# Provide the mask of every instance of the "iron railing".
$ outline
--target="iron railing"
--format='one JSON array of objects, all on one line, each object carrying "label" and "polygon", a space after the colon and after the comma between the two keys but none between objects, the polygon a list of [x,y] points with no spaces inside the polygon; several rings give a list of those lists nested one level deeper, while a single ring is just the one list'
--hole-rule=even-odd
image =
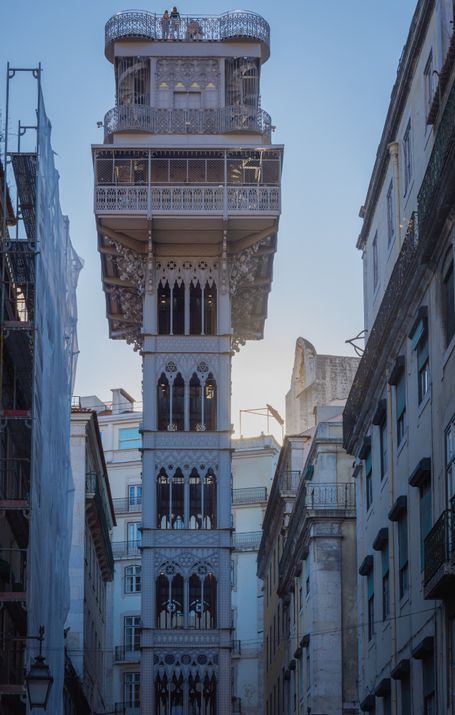
[{"label": "iron railing", "polygon": [[[178,24],[169,24],[169,35],[170,39],[203,41],[220,41],[241,38],[257,40],[264,45],[264,59],[268,58],[270,51],[270,27],[264,18],[253,12],[240,10],[222,14],[218,16],[209,16],[201,17],[181,15]],[[105,27],[105,55],[112,60],[113,56],[113,46],[115,42],[127,39],[150,40],[166,40],[166,35],[161,24],[161,14],[140,10],[132,10],[118,13],[109,19]]]},{"label": "iron railing", "polygon": [[134,497],[119,498],[113,499],[114,509],[116,514],[139,512],[143,511],[142,510],[142,496],[138,496]]},{"label": "iron railing", "polygon": [[112,550],[114,559],[118,559],[133,558],[141,555],[140,549],[141,545],[141,540],[133,540],[135,541],[113,542],[112,545]]},{"label": "iron railing", "polygon": [[262,503],[267,501],[267,487],[252,487],[250,488],[242,488],[233,490],[233,505],[249,504]]},{"label": "iron railing", "polygon": [[258,531],[259,532],[240,532],[234,533],[233,538],[233,544],[235,549],[242,550],[258,550],[261,542],[262,532]]},{"label": "iron railing", "polygon": [[293,495],[296,495],[299,487],[301,476],[301,470],[288,470],[281,473],[279,477],[279,488],[281,493],[285,493]]},{"label": "iron railing", "polygon": [[444,511],[435,523],[426,537],[424,541],[424,584],[426,585],[436,574],[443,565],[449,563],[453,557],[455,552],[455,504],[452,503],[451,508]]},{"label": "iron railing", "polygon": [[437,130],[435,141],[425,174],[418,196],[418,202],[419,224],[423,227],[425,224],[432,204],[437,197],[439,186],[440,178],[446,163],[449,159],[449,155],[455,144],[455,83],[452,88],[443,113],[441,121]]},{"label": "iron railing", "polygon": [[355,509],[356,500],[355,483],[339,483],[309,484],[305,484],[305,505],[307,509],[318,510],[329,509],[327,510],[337,509],[350,510]]},{"label": "iron railing", "polygon": [[115,646],[114,651],[114,663],[129,662],[139,662],[140,658],[140,650],[131,648],[124,645]]},{"label": "iron railing", "polygon": [[269,114],[259,108],[244,106],[231,106],[209,109],[161,109],[143,105],[120,105],[107,112],[104,118],[104,136],[105,142],[111,142],[114,132],[137,131],[158,134],[221,134],[246,132],[263,134],[270,139],[271,133],[271,119]]},{"label": "iron railing", "polygon": [[182,214],[186,215],[204,213],[219,215],[224,213],[235,214],[269,213],[274,215],[280,213],[281,198],[279,186],[258,186],[228,187],[226,192],[224,187],[202,186],[97,186],[95,190],[95,212],[101,214],[105,213],[128,214]]}]

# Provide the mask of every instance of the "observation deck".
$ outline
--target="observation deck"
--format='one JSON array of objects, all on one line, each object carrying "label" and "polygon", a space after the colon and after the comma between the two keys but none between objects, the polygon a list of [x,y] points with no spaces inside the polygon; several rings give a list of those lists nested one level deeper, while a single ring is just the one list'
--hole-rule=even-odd
[{"label": "observation deck", "polygon": [[[261,59],[264,63],[270,55],[270,27],[263,17],[253,12],[240,10],[223,13],[217,16],[209,16],[201,17],[181,15],[175,39],[182,41],[195,42],[252,41],[261,43]],[[142,10],[130,10],[119,12],[110,18],[105,27],[105,57],[113,63],[114,55],[114,43],[121,41],[135,40],[149,41],[172,42],[172,39],[164,40],[161,24],[161,14],[154,13]],[[197,26],[197,33],[193,30]]]}]

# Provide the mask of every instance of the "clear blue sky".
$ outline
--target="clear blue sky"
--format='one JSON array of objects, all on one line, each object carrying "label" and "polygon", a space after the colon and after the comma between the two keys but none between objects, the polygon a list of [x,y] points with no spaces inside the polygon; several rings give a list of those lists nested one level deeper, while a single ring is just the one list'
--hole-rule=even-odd
[{"label": "clear blue sky", "polygon": [[[238,423],[238,410],[271,404],[284,414],[284,396],[289,386],[296,337],[306,336],[320,353],[354,354],[344,342],[362,329],[362,262],[355,245],[361,223],[357,213],[364,200],[400,55],[417,0],[293,0],[286,4],[269,0],[249,0],[246,7],[263,15],[271,25],[272,51],[262,73],[262,107],[271,114],[276,129],[274,141],[285,144],[283,187],[283,211],[264,341],[247,345],[233,361],[233,422]],[[92,204],[92,174],[90,144],[102,142],[102,131],[95,125],[114,104],[114,83],[112,67],[104,57],[104,24],[113,13],[131,6],[108,0],[22,0],[16,3],[0,0],[0,63],[1,73],[0,100],[3,122],[6,61],[21,67],[43,63],[43,87],[47,111],[53,126],[53,141],[59,173],[62,210],[70,216],[72,242],[86,264],[80,276],[78,295],[80,352],[76,394],[96,394],[108,400],[111,387],[123,386],[140,400],[140,359],[129,346],[108,339]],[[215,14],[238,7],[236,0],[217,5],[206,0],[197,0],[195,4],[178,4],[183,14]],[[244,421],[245,434],[264,430],[266,425],[251,418]],[[159,12],[165,7],[134,0],[133,7]]]}]

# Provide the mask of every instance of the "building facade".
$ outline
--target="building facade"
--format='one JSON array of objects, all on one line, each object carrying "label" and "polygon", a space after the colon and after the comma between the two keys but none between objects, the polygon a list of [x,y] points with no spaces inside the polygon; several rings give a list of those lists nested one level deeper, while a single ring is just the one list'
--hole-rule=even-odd
[{"label": "building facade", "polygon": [[69,702],[65,710],[65,715],[110,711],[110,694],[106,677],[107,666],[112,648],[110,623],[108,623],[108,611],[107,586],[114,578],[114,566],[110,535],[115,522],[114,510],[96,413],[92,410],[73,406],[71,417],[71,463],[74,487],[72,533],[70,560],[70,607],[67,621],[66,652],[71,664],[67,666],[66,689],[69,696],[79,682],[82,686],[78,697],[68,697]]},{"label": "building facade", "polygon": [[360,705],[364,712],[411,714],[416,713],[455,712],[454,695],[453,506],[453,429],[455,410],[454,365],[455,304],[453,271],[455,186],[454,164],[455,68],[454,10],[452,0],[418,1],[399,67],[366,199],[361,211],[363,225],[358,241],[364,265],[365,351],[344,412],[344,442],[349,453],[357,457],[359,664]]},{"label": "building facade", "polygon": [[230,404],[231,352],[246,340],[262,338],[280,210],[281,147],[270,145],[271,120],[259,106],[259,80],[262,63],[269,57],[269,26],[258,14],[237,11],[217,17],[159,17],[141,10],[116,14],[106,25],[106,57],[115,65],[116,105],[105,117],[105,145],[93,147],[95,178],[95,208],[110,337],[130,341],[143,355],[142,525],[141,706],[142,713],[201,712],[220,715],[231,712],[231,511]]},{"label": "building facade", "polygon": [[[48,702],[49,712],[63,712],[64,662],[64,627],[69,605],[69,571],[72,480],[70,462],[70,415],[77,349],[76,330],[77,315],[75,289],[81,264],[70,242],[68,218],[62,215],[59,200],[58,177],[53,158],[50,123],[46,115],[41,88],[41,67],[18,72],[8,65],[4,168],[0,174],[2,197],[0,208],[0,269],[1,273],[0,322],[0,710],[7,715],[27,712],[24,677],[39,649],[39,636],[44,627],[42,651],[54,679]],[[37,101],[25,92],[18,101],[24,71],[36,78]],[[25,127],[16,113],[31,105],[37,124]],[[14,125],[19,127],[13,141],[8,128]]]},{"label": "building facade", "polygon": [[286,715],[329,712],[338,715],[356,712],[356,661],[351,656],[345,660],[356,641],[352,625],[356,623],[353,602],[355,594],[355,496],[351,470],[352,462],[342,447],[341,414],[359,362],[357,358],[320,355],[309,341],[299,337],[296,343],[294,364],[290,389],[286,397],[286,429],[296,429],[295,435],[287,434],[280,455],[264,518],[262,538],[258,556],[258,575],[263,580],[264,603],[264,714],[269,715]]},{"label": "building facade", "polygon": [[263,597],[262,584],[256,574],[257,555],[262,534],[262,523],[280,448],[272,436],[262,434],[256,437],[236,439],[232,441],[232,468],[233,488],[232,511],[234,529],[232,559],[232,597],[234,646],[233,651],[233,711],[247,715],[264,715],[262,662],[263,642]]}]

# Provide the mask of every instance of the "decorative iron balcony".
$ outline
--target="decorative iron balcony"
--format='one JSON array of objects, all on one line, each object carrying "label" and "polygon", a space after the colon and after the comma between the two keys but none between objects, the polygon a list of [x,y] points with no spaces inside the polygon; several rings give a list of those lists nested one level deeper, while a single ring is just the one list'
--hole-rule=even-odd
[{"label": "decorative iron balcony", "polygon": [[142,496],[138,496],[134,497],[126,498],[121,498],[113,499],[114,509],[116,514],[131,513],[138,512],[142,512]]},{"label": "decorative iron balcony", "polygon": [[114,559],[125,559],[134,558],[140,556],[141,541],[135,540],[136,541],[114,542],[112,544],[112,550]]},{"label": "decorative iron balcony", "polygon": [[288,493],[296,496],[299,486],[301,477],[301,470],[289,470],[281,473],[279,477],[279,487],[281,493]]},{"label": "decorative iron balcony", "polygon": [[235,549],[240,550],[258,550],[260,545],[262,536],[262,531],[256,532],[240,532],[234,533],[233,538],[233,544]]},{"label": "decorative iron balcony", "polygon": [[[262,53],[264,62],[270,55],[270,27],[264,18],[253,12],[240,10],[226,13],[221,15],[200,17],[181,15],[178,25],[170,26],[169,35],[170,39],[207,42],[242,39],[259,41],[263,47]],[[112,61],[114,42],[132,39],[147,41],[165,40],[161,23],[161,14],[141,10],[121,11],[109,19],[105,27],[105,56]]]},{"label": "decorative iron balcony", "polygon": [[156,134],[205,134],[256,133],[266,136],[270,141],[271,133],[271,117],[264,110],[253,107],[241,106],[230,106],[213,109],[157,109],[150,106],[140,105],[120,105],[107,112],[104,119],[104,141],[109,144],[112,140],[112,135],[117,132],[146,132]]},{"label": "decorative iron balcony", "polygon": [[305,505],[307,509],[316,510],[330,510],[339,509],[351,511],[355,510],[356,500],[355,487],[357,486],[353,483],[331,483],[319,484],[305,483]]},{"label": "decorative iron balcony", "polygon": [[139,662],[140,658],[140,651],[132,649],[123,645],[119,646],[115,646],[114,653],[114,663],[122,663],[127,662],[131,663],[135,662]]},{"label": "decorative iron balcony", "polygon": [[452,594],[455,583],[455,503],[453,499],[451,507],[443,512],[426,537],[424,543],[424,595],[426,599],[442,598],[443,599]]},{"label": "decorative iron balcony", "polygon": [[250,488],[233,489],[233,505],[249,504],[262,503],[267,501],[267,487],[254,487]]}]

